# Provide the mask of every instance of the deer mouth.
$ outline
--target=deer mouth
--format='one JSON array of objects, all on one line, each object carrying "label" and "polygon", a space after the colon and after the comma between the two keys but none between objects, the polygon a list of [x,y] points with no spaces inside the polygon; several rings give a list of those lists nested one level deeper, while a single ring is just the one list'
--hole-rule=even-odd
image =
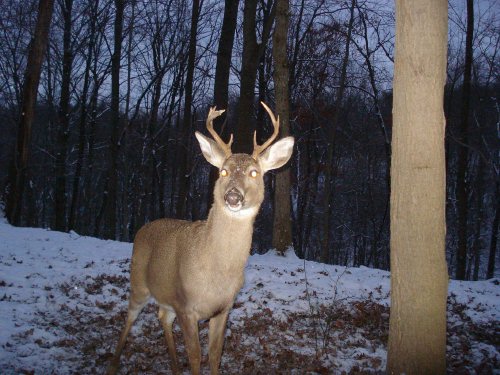
[{"label": "deer mouth", "polygon": [[243,206],[243,202],[244,198],[242,194],[240,193],[238,189],[234,188],[233,188],[227,192],[224,197],[224,199],[225,203],[229,210],[233,211],[234,212],[239,211]]}]

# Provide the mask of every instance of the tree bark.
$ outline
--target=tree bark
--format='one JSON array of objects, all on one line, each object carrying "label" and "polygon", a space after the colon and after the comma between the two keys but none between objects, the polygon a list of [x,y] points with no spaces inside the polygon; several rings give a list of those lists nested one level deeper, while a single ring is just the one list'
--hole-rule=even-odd
[{"label": "tree bark", "polygon": [[346,84],[347,70],[349,59],[351,38],[354,19],[354,9],[356,4],[356,0],[351,0],[350,15],[347,33],[345,49],[341,69],[341,74],[338,91],[335,100],[333,116],[330,125],[327,142],[328,142],[326,162],[325,178],[324,182],[325,186],[323,194],[322,207],[322,220],[321,218],[322,233],[320,261],[324,263],[329,263],[330,257],[330,250],[329,246],[330,240],[330,220],[332,203],[331,200],[331,194],[333,167],[333,161],[336,139],[336,134],[340,110],[344,94]]},{"label": "tree bark", "polygon": [[14,225],[20,225],[21,221],[21,212],[23,204],[23,198],[27,175],[28,160],[31,141],[31,128],[33,120],[42,64],[46,51],[48,43],[48,37],[53,10],[54,0],[40,0],[38,8],[38,15],[33,36],[30,45],[25,73],[16,148],[13,162],[10,169],[9,178],[9,183],[10,187],[6,207],[6,215],[10,223]]},{"label": "tree bark", "polygon": [[190,39],[185,87],[185,96],[182,128],[180,133],[181,137],[178,149],[179,173],[179,183],[178,196],[176,208],[176,217],[180,219],[184,219],[186,214],[187,196],[189,182],[188,171],[187,172],[189,154],[188,149],[189,139],[192,135],[192,97],[196,51],[197,34],[199,17],[201,8],[200,4],[200,0],[193,0],[190,34]]},{"label": "tree bark", "polygon": [[77,208],[79,200],[79,196],[81,191],[84,187],[83,181],[81,181],[85,152],[86,127],[88,114],[88,99],[90,87],[90,75],[92,66],[93,52],[95,42],[96,24],[98,0],[95,0],[91,6],[91,13],[93,18],[90,22],[90,33],[88,37],[87,54],[85,60],[85,68],[82,93],[80,97],[79,135],[78,150],[78,155],[75,168],[75,175],[73,181],[71,199],[68,222],[68,229],[76,229],[77,219]]},{"label": "tree bark", "polygon": [[[289,77],[287,47],[287,39],[289,20],[289,7],[288,0],[277,0],[276,11],[276,21],[273,42],[273,54],[275,65],[274,75],[275,91],[276,112],[280,120],[280,128],[281,138],[290,135],[289,112],[289,92],[288,81]],[[292,245],[292,230],[291,211],[290,188],[290,167],[277,171],[275,183],[273,237],[273,246],[279,253],[283,254],[288,247]]]},{"label": "tree bark", "polygon": [[444,374],[446,370],[446,305],[448,278],[445,251],[445,171],[443,94],[446,76],[447,30],[447,0],[429,0],[415,1],[396,0],[396,48],[394,80],[391,184],[392,188],[390,217],[391,223],[391,306],[387,374]]},{"label": "tree bark", "polygon": [[[221,109],[226,109],[228,105],[228,90],[231,62],[235,31],[237,22],[239,0],[226,0],[225,5],[223,23],[221,29],[221,33],[218,47],[214,86],[214,104]],[[215,124],[217,124],[217,120],[215,120]]]},{"label": "tree bark", "polygon": [[[490,247],[486,278],[489,279],[493,278],[495,273],[495,267],[496,255],[498,243],[498,238],[500,218],[500,204],[498,200],[495,209],[495,214],[494,219],[492,224],[491,233]],[[500,185],[497,181],[496,187],[497,197],[500,192]]]},{"label": "tree bark", "polygon": [[[166,151],[162,152],[162,172],[160,184],[160,197],[159,195],[161,216],[170,216],[173,210],[172,204],[167,205],[167,195],[165,191],[167,182],[167,169],[171,164],[170,158],[175,151],[173,152],[168,152]],[[169,134],[172,130],[174,121],[173,121],[176,99],[181,87],[183,75],[183,69],[181,66],[175,73],[171,90],[170,101],[167,108],[165,116],[166,118],[166,128]],[[172,192],[174,190],[173,183],[170,184]],[[169,137],[168,134],[164,137],[168,141]],[[174,177],[171,181],[175,181]],[[170,211],[166,211],[168,207]]]},{"label": "tree bark", "polygon": [[[219,109],[228,109],[228,90],[232,53],[234,41],[234,37],[237,21],[239,0],[226,0],[225,3],[223,22],[221,29],[221,34],[218,47],[214,86],[214,105]],[[205,215],[207,215],[213,203],[213,193],[215,182],[218,177],[218,171],[216,167],[211,167],[209,176],[208,197],[207,209]],[[227,117],[227,112],[221,116],[214,120],[214,127],[224,140],[228,139],[230,131],[228,126],[222,126]]]},{"label": "tree bark", "polygon": [[268,40],[270,33],[272,24],[274,20],[275,4],[267,7],[265,16],[266,20],[264,24],[261,39],[261,44],[257,42],[256,30],[257,26],[257,0],[245,0],[243,24],[243,44],[241,74],[240,85],[240,95],[238,107],[238,120],[237,129],[234,135],[234,140],[233,151],[238,152],[251,153],[253,145],[253,133],[255,130],[254,112],[253,108],[255,93],[255,83],[257,75],[257,69]]},{"label": "tree bark", "polygon": [[[484,213],[483,200],[486,192],[484,188],[485,184],[484,178],[485,174],[485,169],[483,160],[479,155],[476,168],[475,191],[475,211],[476,213],[474,222],[474,237],[472,253],[473,257],[473,261],[469,266],[469,274],[468,279],[476,281],[479,280],[479,272],[481,257],[481,247],[482,241],[481,230],[484,221],[483,219]],[[472,277],[469,275],[472,274]]]},{"label": "tree bark", "polygon": [[61,92],[58,115],[59,122],[58,137],[56,149],[55,172],[55,229],[59,231],[66,231],[68,227],[67,218],[66,168],[66,162],[69,125],[70,89],[70,84],[73,59],[72,45],[71,41],[72,33],[72,16],[73,0],[65,0],[61,5],[61,9],[64,21],[63,38],[63,61],[61,87]]},{"label": "tree bark", "polygon": [[467,228],[468,206],[467,181],[468,150],[467,146],[468,140],[468,121],[470,105],[471,84],[472,62],[473,53],[472,49],[474,22],[474,15],[473,0],[467,0],[467,22],[466,39],[465,56],[464,77],[462,89],[461,110],[460,116],[461,120],[460,131],[460,138],[461,144],[459,144],[457,174],[457,191],[456,196],[458,208],[458,224],[457,228],[458,232],[458,243],[455,276],[457,280],[464,280],[466,276],[467,252]]},{"label": "tree bark", "polygon": [[118,173],[118,152],[119,146],[118,141],[120,132],[119,128],[120,124],[120,74],[123,31],[123,20],[124,16],[125,0],[115,0],[114,41],[114,46],[111,64],[111,125],[112,131],[109,143],[111,164],[106,177],[106,181],[101,212],[98,216],[96,229],[98,230],[102,223],[102,219],[104,214],[104,224],[103,237],[111,239],[116,239],[117,235],[116,225],[117,221],[117,195]]}]

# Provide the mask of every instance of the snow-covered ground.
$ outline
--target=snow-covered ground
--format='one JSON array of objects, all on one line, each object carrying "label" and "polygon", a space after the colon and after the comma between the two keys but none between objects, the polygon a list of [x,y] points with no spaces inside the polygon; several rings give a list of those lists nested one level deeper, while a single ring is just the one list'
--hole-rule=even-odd
[{"label": "snow-covered ground", "polygon": [[[104,240],[41,229],[12,227],[0,217],[0,373],[66,374],[71,373],[103,373],[114,349],[126,315],[129,260],[132,248],[131,244]],[[264,255],[251,256],[246,268],[246,282],[231,312],[221,367],[223,373],[265,374],[274,373],[383,373],[386,363],[390,273],[368,268],[345,268],[300,260],[290,251],[284,258],[270,252]],[[448,317],[448,373],[499,373],[500,363],[499,337],[500,291],[498,279],[474,282],[450,281]],[[137,320],[123,355],[121,371],[125,373],[171,373],[162,330],[157,320],[155,306],[151,302]],[[180,360],[187,374],[188,366],[179,327],[175,329]],[[206,357],[207,323],[200,324],[202,347]],[[204,374],[209,372],[205,357],[203,365]]]}]

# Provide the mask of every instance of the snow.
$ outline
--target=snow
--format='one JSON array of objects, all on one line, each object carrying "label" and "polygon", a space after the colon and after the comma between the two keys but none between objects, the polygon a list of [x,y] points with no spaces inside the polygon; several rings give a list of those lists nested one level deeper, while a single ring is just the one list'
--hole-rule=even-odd
[{"label": "snow", "polygon": [[[127,303],[128,271],[132,244],[81,236],[74,232],[63,233],[42,229],[13,227],[0,217],[0,357],[1,373],[92,373],[104,371],[124,321]],[[385,367],[387,326],[390,280],[390,272],[363,267],[351,268],[328,265],[301,260],[290,250],[282,257],[271,251],[263,255],[250,256],[246,269],[246,280],[230,315],[222,364],[226,372],[252,373],[246,366],[270,366],[264,360],[274,361],[276,371],[286,364],[288,373],[314,373],[333,368],[335,373],[355,371],[383,371]],[[497,340],[479,340],[491,330],[498,332],[500,305],[498,279],[473,282],[450,281],[449,294],[452,308],[448,310],[449,330],[448,345],[450,366],[461,366],[459,362],[466,358],[465,371],[474,374],[476,368],[496,369],[500,360]],[[131,344],[130,353],[123,358],[124,365],[133,372],[153,372],[169,369],[168,360],[154,308],[147,308],[133,327],[130,342],[156,340],[152,346],[157,352],[143,354],[146,345]],[[321,369],[301,368],[299,364],[279,357],[281,352],[315,359]],[[467,356],[462,358],[457,350],[466,341],[468,348]],[[483,334],[472,337],[465,327],[476,327]],[[206,354],[206,345],[202,336],[202,348]],[[234,367],[238,358],[242,359],[239,367]],[[206,336],[206,327],[201,329],[201,334]],[[346,312],[352,313],[349,319],[345,317]]]}]

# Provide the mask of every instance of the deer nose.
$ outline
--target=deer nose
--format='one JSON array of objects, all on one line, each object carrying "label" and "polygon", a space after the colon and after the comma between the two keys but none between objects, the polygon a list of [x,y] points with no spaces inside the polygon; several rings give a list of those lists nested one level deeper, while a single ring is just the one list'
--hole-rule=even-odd
[{"label": "deer nose", "polygon": [[242,203],[243,201],[243,196],[239,191],[237,188],[233,188],[227,192],[224,197],[226,203],[233,207],[238,205]]}]

